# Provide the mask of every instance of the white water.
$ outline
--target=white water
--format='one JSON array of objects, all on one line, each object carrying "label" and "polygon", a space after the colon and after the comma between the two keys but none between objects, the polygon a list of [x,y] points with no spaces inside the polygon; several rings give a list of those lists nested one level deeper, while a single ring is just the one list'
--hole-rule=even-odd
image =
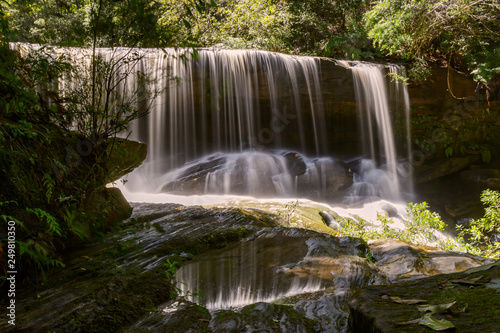
[{"label": "white water", "polygon": [[[133,191],[148,192],[166,191],[181,194],[227,194],[293,197],[309,191],[305,196],[318,200],[332,200],[326,194],[330,185],[327,181],[329,169],[322,166],[335,160],[334,152],[328,149],[327,123],[323,109],[319,61],[315,58],[290,56],[268,52],[241,50],[200,50],[198,59],[191,59],[191,55],[185,51],[168,50],[166,57],[158,57],[149,53],[145,67],[149,69],[154,62],[153,76],[169,88],[159,96],[150,115],[136,122],[132,128],[132,138],[147,141],[149,151],[148,157],[143,166],[128,176],[128,188]],[[365,152],[365,160],[355,176],[355,184],[348,194],[346,204],[363,195],[367,188],[372,188],[368,196],[399,201],[412,192],[409,162],[400,163],[401,158],[406,159],[409,154],[397,155],[391,109],[401,104],[406,113],[406,131],[409,130],[409,102],[406,87],[397,82],[392,83],[384,76],[389,72],[398,71],[397,67],[356,63],[348,68],[352,71]],[[224,158],[224,166],[199,175],[204,186],[194,185],[196,192],[183,193],[188,186],[172,187],[172,182],[182,182],[190,168],[199,172],[209,160]],[[288,152],[298,152],[307,164],[308,184],[289,171],[283,160],[284,148],[291,148]],[[266,109],[258,101],[263,96],[270,99]],[[396,98],[389,99],[389,91],[395,91]],[[177,78],[165,83],[167,75]],[[303,190],[304,185],[309,189],[315,187],[315,191]],[[303,155],[308,150],[312,157]],[[181,54],[186,60],[180,61]]]},{"label": "white water", "polygon": [[[119,97],[127,103],[132,101],[132,95],[139,90],[136,72],[144,72],[156,85],[158,95],[154,100],[144,101],[140,95],[136,101],[139,109],[152,102],[152,112],[132,123],[130,138],[148,143],[148,156],[143,165],[127,177],[129,190],[137,192],[149,192],[170,191],[172,181],[181,181],[189,165],[195,166],[218,154],[224,154],[225,164],[222,168],[201,174],[203,187],[196,187],[197,192],[184,194],[227,194],[292,197],[304,195],[316,200],[337,200],[336,195],[327,195],[333,181],[328,182],[332,163],[336,162],[335,148],[329,145],[328,134],[336,129],[328,123],[323,106],[322,96],[330,91],[321,91],[322,74],[319,59],[311,57],[300,57],[262,51],[203,49],[198,51],[198,59],[187,49],[137,49],[116,48],[96,50],[105,60],[122,59],[134,59],[116,68],[112,84],[117,86],[113,97]],[[364,152],[363,161],[357,169],[346,168],[346,172],[355,171],[355,184],[348,194],[348,204],[356,197],[366,196],[399,201],[408,198],[412,191],[409,157],[409,102],[406,87],[397,81],[393,82],[386,78],[386,74],[401,72],[397,66],[385,66],[353,62],[339,62],[338,66],[347,66],[352,73]],[[76,48],[56,48],[52,51],[57,57],[68,53],[74,63],[82,67],[82,71],[89,70],[91,50]],[[408,151],[397,156],[393,123],[399,114],[405,114],[403,133]],[[287,152],[301,156],[306,164],[306,170],[301,179],[285,165],[282,156]],[[58,84],[60,89],[74,89],[83,83],[74,77],[68,77]],[[243,178],[235,179],[235,171],[244,172]],[[25,44],[15,44],[18,49],[26,49]],[[124,103],[114,103],[113,108],[120,108]],[[180,193],[177,187],[173,193]]]},{"label": "white water", "polygon": [[[326,149],[327,134],[321,102],[318,64],[312,58],[283,56],[265,52],[243,51],[207,51],[200,52],[200,59],[196,62],[198,77],[193,79],[191,69],[185,69],[186,64],[174,64],[185,68],[176,70],[180,75],[181,84],[177,88],[171,86],[165,99],[171,101],[167,107],[158,104],[149,117],[147,129],[152,150],[144,166],[128,177],[126,197],[133,201],[175,202],[185,204],[239,206],[254,202],[282,202],[285,206],[291,198],[311,198],[320,202],[329,201],[327,179],[335,159]],[[395,143],[391,106],[394,99],[397,105],[403,104],[405,120],[409,121],[409,103],[406,87],[397,83],[388,83],[385,73],[396,71],[396,67],[357,64],[350,67],[352,71],[364,144],[367,153],[358,163],[353,185],[345,193],[342,203],[349,206],[323,205],[343,217],[355,219],[359,216],[373,223],[372,227],[377,228],[377,213],[390,212],[395,216],[392,228],[403,229],[402,217],[407,213],[402,198],[413,190],[405,181],[409,178],[399,161],[408,155],[398,156]],[[293,295],[324,290],[325,282],[311,278],[283,280],[276,267],[274,272],[263,272],[257,249],[236,250],[220,258],[206,258],[183,266],[176,278],[183,293],[195,301],[198,291],[206,292],[204,305],[211,309],[238,307],[261,301],[267,302]],[[294,148],[300,153],[306,151],[306,146],[313,144],[312,157],[301,156],[305,165],[305,173],[296,176],[285,157],[286,133],[291,122],[298,123],[293,129],[300,144]],[[195,196],[176,195],[180,187],[170,187],[170,194],[162,194],[169,185],[179,181],[195,188]],[[312,120],[307,127],[301,109],[304,104],[304,96],[299,94],[299,79],[307,86],[308,117]],[[270,98],[269,109],[262,110],[256,101],[264,86]],[[192,115],[192,99],[201,97],[201,112]],[[261,119],[269,112],[273,114],[267,126],[263,128]],[[184,137],[189,130],[202,138],[194,143],[192,137]],[[248,269],[245,261],[260,262],[254,269]],[[197,183],[189,183],[193,174],[202,179]],[[159,124],[170,123],[167,135]],[[263,69],[266,78],[258,76],[257,69]],[[312,203],[306,199],[300,199],[301,205]],[[158,148],[166,140],[171,146]],[[207,166],[209,171],[196,175]],[[221,98],[208,101],[214,95]],[[289,95],[288,101],[282,97]]]},{"label": "white water", "polygon": [[[305,151],[309,149],[318,155],[324,153],[325,134],[319,77],[318,59],[306,57],[297,57],[268,52],[240,50],[199,50],[197,60],[186,50],[172,50],[165,52],[151,50],[143,60],[145,68],[149,68],[153,78],[159,80],[159,85],[169,87],[160,94],[150,115],[136,122],[131,129],[132,138],[146,141],[150,150],[147,161],[149,166],[148,173],[153,178],[185,163],[215,152],[241,152],[250,149],[281,148],[285,140],[286,127],[291,127],[297,134],[298,147]],[[310,124],[303,124],[301,111],[305,104],[310,111]],[[299,92],[299,82],[305,82],[309,95],[303,99]],[[270,99],[266,110],[258,102],[261,94]]]},{"label": "white water", "polygon": [[[364,148],[367,152],[370,159],[376,163],[379,158],[383,160],[378,163],[380,167],[385,170],[387,175],[384,180],[385,188],[382,193],[383,197],[394,200],[399,200],[400,190],[399,178],[397,171],[397,160],[391,116],[389,110],[389,104],[387,86],[383,73],[378,66],[360,63],[352,67],[356,97],[358,102],[358,109],[361,122],[360,126],[364,144]],[[371,172],[372,168],[368,172],[368,176],[371,177]],[[376,179],[380,176],[376,174]]]}]

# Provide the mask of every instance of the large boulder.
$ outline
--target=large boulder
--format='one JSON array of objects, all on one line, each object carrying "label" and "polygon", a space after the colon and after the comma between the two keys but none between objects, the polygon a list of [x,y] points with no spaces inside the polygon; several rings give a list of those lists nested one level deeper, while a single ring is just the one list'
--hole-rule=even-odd
[{"label": "large boulder", "polygon": [[84,211],[89,214],[96,217],[100,217],[104,219],[108,225],[112,225],[116,221],[125,219],[130,217],[133,209],[121,192],[120,189],[113,187],[104,187],[106,188],[97,189],[84,201]]},{"label": "large boulder", "polygon": [[445,158],[445,157],[432,161],[427,162],[424,164],[414,166],[414,170],[415,178],[417,183],[422,183],[426,182],[448,175],[461,171],[467,168],[471,165],[479,161],[479,156],[475,155],[468,155],[466,156]]},{"label": "large boulder", "polygon": [[146,158],[147,154],[147,144],[121,138],[114,138],[109,140],[108,141],[106,147],[109,158],[106,162],[105,167],[107,171],[108,182],[113,182],[119,179],[141,165]]}]

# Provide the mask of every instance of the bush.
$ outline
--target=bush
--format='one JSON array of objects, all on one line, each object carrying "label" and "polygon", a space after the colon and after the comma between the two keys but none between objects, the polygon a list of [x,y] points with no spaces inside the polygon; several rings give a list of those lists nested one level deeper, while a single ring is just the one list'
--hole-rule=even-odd
[{"label": "bush", "polygon": [[485,256],[496,258],[500,258],[500,192],[488,189],[482,192],[481,200],[486,207],[484,217],[479,219],[473,219],[470,223],[468,229],[463,226],[458,226],[459,236],[463,242],[468,242],[471,252]]}]

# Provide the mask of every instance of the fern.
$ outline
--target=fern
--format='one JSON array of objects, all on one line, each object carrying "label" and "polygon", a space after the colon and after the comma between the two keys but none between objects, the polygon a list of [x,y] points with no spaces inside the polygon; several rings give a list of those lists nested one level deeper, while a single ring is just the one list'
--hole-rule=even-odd
[{"label": "fern", "polygon": [[55,186],[56,184],[54,180],[50,175],[51,174],[46,173],[43,178],[43,185],[45,189],[46,187],[46,193],[47,203],[50,203],[50,201],[54,192]]},{"label": "fern", "polygon": [[62,236],[62,231],[60,226],[55,217],[54,218],[51,214],[39,208],[30,209],[32,208],[26,208],[27,211],[32,213],[36,215],[41,221],[46,221],[48,228],[48,234],[53,235],[55,234],[59,236]]},{"label": "fern", "polygon": [[5,222],[12,221],[16,222],[16,225],[18,225],[25,230],[26,230],[26,228],[23,223],[19,220],[12,216],[6,215],[0,215],[0,218]]},{"label": "fern", "polygon": [[59,260],[52,257],[46,243],[30,239],[26,242],[22,241],[16,241],[17,245],[18,244],[20,256],[28,256],[36,265],[42,273],[44,277],[44,268],[58,267],[65,267],[65,265]]},{"label": "fern", "polygon": [[16,201],[12,200],[11,201],[7,201],[1,202],[0,200],[0,206],[11,204],[15,204],[18,205],[18,203]]},{"label": "fern", "polygon": [[89,237],[89,229],[86,224],[81,222],[79,218],[82,214],[80,210],[78,210],[74,204],[72,204],[64,210],[63,215],[64,220],[65,220],[69,230],[71,232],[81,239],[85,239]]}]

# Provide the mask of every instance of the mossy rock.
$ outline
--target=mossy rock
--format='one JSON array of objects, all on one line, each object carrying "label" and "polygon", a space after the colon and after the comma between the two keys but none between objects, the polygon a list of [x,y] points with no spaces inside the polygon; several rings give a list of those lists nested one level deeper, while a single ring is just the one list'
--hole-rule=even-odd
[{"label": "mossy rock", "polygon": [[444,319],[450,321],[455,327],[453,332],[497,332],[500,326],[500,262],[493,264],[472,268],[464,272],[451,274],[443,274],[407,282],[388,285],[366,287],[359,290],[354,294],[350,305],[351,311],[350,325],[352,332],[403,333],[433,332],[427,326],[419,325],[415,320],[424,317],[415,304],[404,304],[394,299],[411,300],[423,300],[422,304],[436,305],[457,302],[449,311],[432,315],[436,319]]},{"label": "mossy rock", "polygon": [[94,216],[101,216],[105,220],[107,225],[112,225],[115,221],[129,218],[132,213],[132,208],[119,189],[114,187],[110,188],[106,187],[106,188],[99,189],[93,192],[85,202],[84,207],[85,212]]},{"label": "mossy rock", "polygon": [[141,165],[146,158],[147,154],[147,146],[146,144],[130,140],[119,138],[115,138],[108,140],[107,145],[108,159],[105,165],[107,172],[108,181],[111,182],[116,181],[136,168]]}]

